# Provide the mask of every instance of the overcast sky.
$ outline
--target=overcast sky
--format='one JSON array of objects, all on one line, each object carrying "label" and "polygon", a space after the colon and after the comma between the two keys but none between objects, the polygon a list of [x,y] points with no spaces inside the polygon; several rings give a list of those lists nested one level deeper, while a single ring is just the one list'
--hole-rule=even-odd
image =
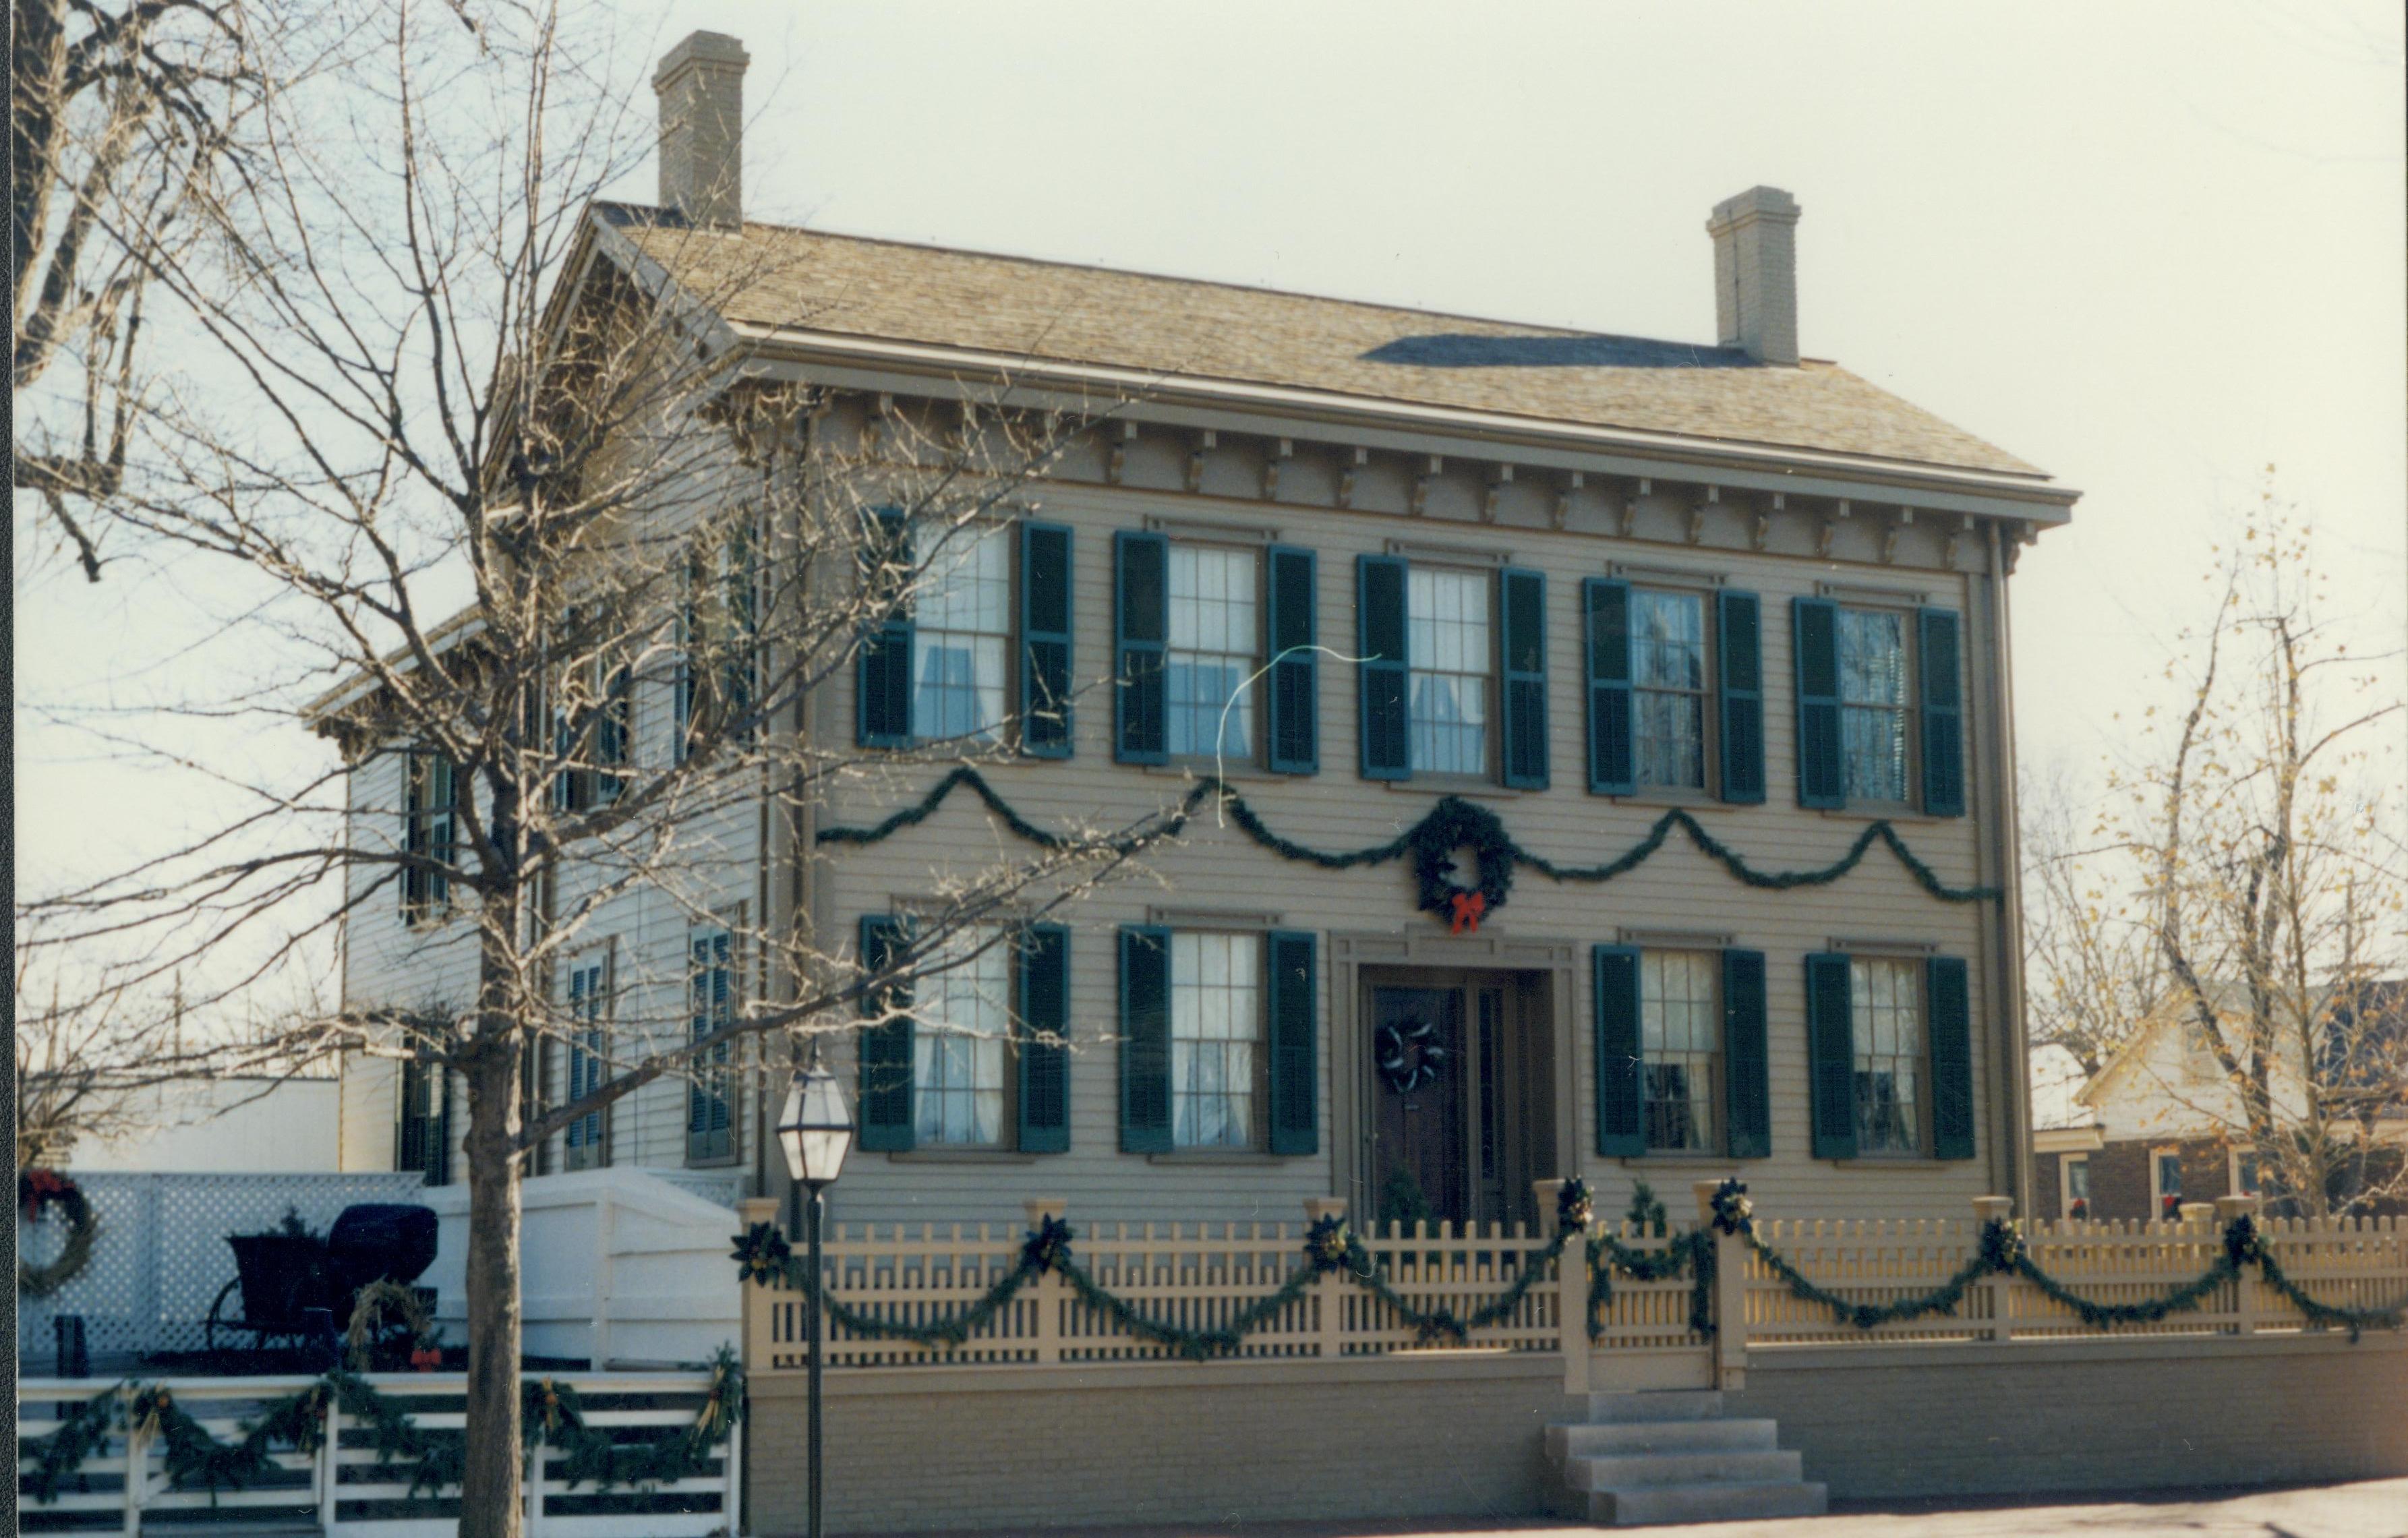
[{"label": "overcast sky", "polygon": [[[2083,489],[2072,527],[2046,535],[2014,578],[2019,728],[2027,761],[2094,764],[2149,699],[2174,633],[2200,616],[2200,573],[2272,464],[2280,489],[2313,513],[2362,646],[2399,645],[2408,611],[2408,384],[2401,8],[2395,4],[1768,5],[1678,7],[1364,4],[904,4],[890,0],[681,0],[569,13],[613,47],[649,117],[649,60],[694,27],[736,33],[750,48],[747,213],[840,230],[1649,337],[1713,339],[1708,208],[1759,181],[1799,197],[1801,343]],[[106,751],[20,712],[20,890],[157,842],[191,806],[173,772],[111,764]],[[194,609],[194,596],[134,572],[99,590],[64,579],[18,593],[21,698],[134,701],[175,674],[161,615]],[[284,744],[244,740],[232,750],[271,760]],[[650,200],[649,165],[624,192]]]}]

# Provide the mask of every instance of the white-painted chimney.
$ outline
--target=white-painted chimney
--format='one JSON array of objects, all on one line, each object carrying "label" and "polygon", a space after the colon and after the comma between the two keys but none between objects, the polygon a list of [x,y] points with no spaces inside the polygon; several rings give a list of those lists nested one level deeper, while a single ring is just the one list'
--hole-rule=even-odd
[{"label": "white-painted chimney", "polygon": [[1759,185],[1715,206],[1706,229],[1714,241],[1714,272],[1719,343],[1738,347],[1761,363],[1793,366],[1799,362],[1795,230],[1801,210],[1788,192]]},{"label": "white-painted chimney", "polygon": [[710,32],[694,31],[662,58],[653,79],[659,108],[659,202],[698,224],[738,225],[742,219],[741,171],[743,118],[742,79],[750,59],[738,38]]}]

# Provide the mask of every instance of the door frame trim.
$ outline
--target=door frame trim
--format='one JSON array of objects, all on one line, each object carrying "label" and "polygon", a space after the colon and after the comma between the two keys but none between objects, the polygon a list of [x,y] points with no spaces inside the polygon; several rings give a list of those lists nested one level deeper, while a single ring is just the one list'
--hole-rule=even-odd
[{"label": "door frame trim", "polygon": [[1350,1214],[1366,1222],[1374,1209],[1369,1187],[1370,1135],[1374,1125],[1362,1007],[1362,968],[1423,967],[1472,970],[1548,972],[1556,1169],[1567,1176],[1578,1172],[1581,1128],[1575,1071],[1580,1038],[1573,1011],[1579,943],[1569,940],[1436,933],[1334,933],[1329,934],[1331,1194],[1348,1203]]}]

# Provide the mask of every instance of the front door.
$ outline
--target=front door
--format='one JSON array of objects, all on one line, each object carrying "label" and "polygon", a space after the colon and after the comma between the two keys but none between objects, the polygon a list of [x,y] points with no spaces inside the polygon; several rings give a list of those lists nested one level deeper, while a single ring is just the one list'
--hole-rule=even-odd
[{"label": "front door", "polygon": [[1530,1182],[1553,1172],[1553,1109],[1546,1026],[1546,974],[1420,969],[1382,970],[1367,975],[1363,1013],[1370,1100],[1368,1203],[1376,1222],[1536,1222]]}]

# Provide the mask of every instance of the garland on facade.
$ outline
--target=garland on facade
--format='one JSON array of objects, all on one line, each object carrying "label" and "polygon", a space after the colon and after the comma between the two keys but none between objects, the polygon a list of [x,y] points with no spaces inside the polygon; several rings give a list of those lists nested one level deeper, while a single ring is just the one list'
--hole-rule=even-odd
[{"label": "garland on facade", "polygon": [[20,1294],[36,1298],[49,1298],[83,1271],[91,1258],[98,1226],[87,1198],[71,1179],[56,1171],[36,1168],[21,1171],[18,1179],[19,1210],[27,1223],[38,1223],[48,1206],[57,1206],[68,1224],[64,1245],[59,1258],[47,1265],[33,1265],[20,1258],[17,1284]]},{"label": "garland on facade", "polygon": [[1572,1181],[1559,1192],[1557,1229],[1545,1247],[1526,1258],[1508,1286],[1476,1309],[1461,1316],[1443,1307],[1425,1311],[1394,1289],[1383,1267],[1339,1216],[1317,1219],[1309,1227],[1303,1244],[1306,1261],[1277,1288],[1250,1302],[1219,1325],[1197,1330],[1149,1316],[1097,1281],[1072,1255],[1073,1231],[1051,1215],[1026,1234],[1016,1264],[975,1301],[936,1321],[914,1323],[880,1318],[821,1292],[807,1265],[795,1257],[784,1235],[772,1223],[756,1223],[732,1240],[739,1278],[765,1286],[776,1281],[812,1299],[828,1320],[863,1338],[906,1341],[924,1347],[960,1347],[1027,1286],[1049,1271],[1062,1277],[1076,1296],[1131,1335],[1196,1360],[1236,1352],[1246,1339],[1301,1299],[1322,1275],[1340,1274],[1380,1300],[1425,1343],[1442,1338],[1461,1343],[1469,1333],[1509,1318],[1588,1222],[1589,1201],[1584,1182]]},{"label": "garland on facade", "polygon": [[[1515,870],[1524,866],[1557,883],[1605,883],[1627,873],[1652,858],[1676,829],[1738,881],[1772,891],[1831,884],[1853,872],[1877,842],[1885,846],[1924,890],[1944,902],[1972,902],[2000,898],[1998,886],[1952,887],[1914,855],[1889,821],[1868,824],[1842,857],[1825,868],[1762,871],[1712,835],[1685,808],[1670,808],[1656,820],[1646,836],[1617,858],[1597,865],[1560,865],[1517,844],[1492,809],[1454,795],[1442,796],[1421,820],[1391,841],[1354,851],[1327,852],[1293,841],[1274,832],[1236,788],[1213,775],[1196,778],[1161,827],[1162,835],[1177,839],[1201,806],[1213,799],[1244,834],[1281,857],[1334,870],[1383,864],[1411,855],[1414,862],[1418,906],[1465,928],[1507,902]],[[1031,823],[1001,797],[973,765],[949,770],[919,801],[871,826],[822,827],[815,838],[822,844],[870,845],[928,820],[956,788],[967,786],[1014,836],[1051,851],[1067,847],[1072,841]],[[1467,847],[1478,857],[1478,884],[1469,888],[1455,884],[1454,855]],[[1133,853],[1148,840],[1129,834],[1106,845],[1117,854]]]},{"label": "garland on facade", "polygon": [[[266,1405],[231,1442],[222,1442],[179,1406],[165,1386],[119,1384],[85,1402],[39,1445],[27,1488],[38,1504],[51,1503],[66,1476],[105,1447],[113,1431],[140,1431],[162,1443],[165,1473],[173,1488],[244,1489],[278,1470],[272,1455],[279,1446],[311,1456],[322,1445],[330,1404],[371,1433],[379,1468],[408,1464],[409,1497],[460,1483],[464,1472],[465,1434],[422,1429],[402,1406],[355,1373],[337,1370]],[[590,1482],[599,1489],[671,1483],[706,1473],[712,1451],[727,1441],[744,1412],[744,1373],[732,1350],[723,1345],[711,1363],[711,1379],[692,1424],[640,1442],[620,1442],[607,1430],[590,1426],[575,1386],[547,1378],[522,1385],[522,1425],[565,1456],[562,1470],[570,1488]]]}]

